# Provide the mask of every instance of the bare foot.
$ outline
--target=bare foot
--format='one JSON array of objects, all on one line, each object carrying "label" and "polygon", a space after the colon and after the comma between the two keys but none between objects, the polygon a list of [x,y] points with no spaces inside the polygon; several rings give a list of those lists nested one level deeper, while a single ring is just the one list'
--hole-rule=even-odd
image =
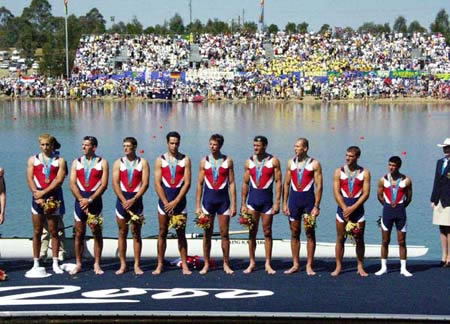
[{"label": "bare foot", "polygon": [[74,275],[80,272],[82,268],[81,265],[75,265],[77,266],[70,271],[70,275]]},{"label": "bare foot", "polygon": [[152,275],[160,275],[162,273],[163,269],[163,265],[158,265],[156,269],[152,272]]},{"label": "bare foot", "polygon": [[265,269],[266,273],[272,275],[276,273],[276,271],[272,268],[270,264],[267,264],[265,267]]},{"label": "bare foot", "polygon": [[203,275],[207,273],[209,269],[209,265],[207,265],[205,264],[201,271],[199,272],[202,276]]},{"label": "bare foot", "polygon": [[357,271],[360,276],[363,277],[367,277],[368,275],[368,273],[363,269],[365,268],[359,267],[358,267]]},{"label": "bare foot", "polygon": [[230,275],[234,273],[234,272],[229,265],[224,263],[223,268],[225,273]]},{"label": "bare foot", "polygon": [[336,267],[336,268],[331,274],[331,276],[337,277],[340,273],[341,272],[341,268]]},{"label": "bare foot", "polygon": [[292,274],[298,272],[300,268],[299,265],[294,265],[289,269],[284,271],[284,274]]},{"label": "bare foot", "polygon": [[306,271],[308,276],[312,276],[316,275],[316,273],[310,265],[307,265],[306,267]]},{"label": "bare foot", "polygon": [[139,267],[141,266],[135,265],[134,267],[134,271],[136,275],[143,275],[144,273],[144,271]]},{"label": "bare foot", "polygon": [[114,273],[117,275],[121,275],[125,273],[126,271],[126,265],[122,266]]},{"label": "bare foot", "polygon": [[255,268],[255,264],[253,264],[251,263],[243,272],[246,274],[250,274]]},{"label": "bare foot", "polygon": [[94,264],[94,272],[96,275],[100,275],[104,274],[104,272],[101,268],[100,265],[96,264]]},{"label": "bare foot", "polygon": [[187,264],[183,265],[182,266],[182,271],[183,275],[191,275],[192,273],[189,269],[187,265]]}]

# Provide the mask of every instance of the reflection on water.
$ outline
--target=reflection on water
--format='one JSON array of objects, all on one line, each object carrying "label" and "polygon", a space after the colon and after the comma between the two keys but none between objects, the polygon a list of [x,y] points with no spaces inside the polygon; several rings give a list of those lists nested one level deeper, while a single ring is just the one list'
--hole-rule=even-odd
[{"label": "reflection on water", "polygon": [[[359,145],[362,150],[360,163],[372,171],[372,193],[366,206],[367,228],[367,242],[378,243],[380,234],[375,222],[382,209],[376,199],[376,185],[378,180],[386,171],[386,161],[392,155],[401,155],[404,162],[402,171],[412,177],[414,189],[413,202],[408,210],[409,224],[408,243],[413,244],[426,244],[432,248],[430,256],[439,257],[439,246],[437,229],[431,226],[431,214],[428,204],[436,159],[443,153],[435,145],[449,136],[450,108],[445,104],[320,103],[242,103],[216,102],[207,104],[159,103],[132,101],[0,101],[0,141],[2,148],[0,163],[6,170],[8,191],[7,223],[0,228],[4,236],[31,236],[31,224],[29,207],[30,195],[26,185],[25,172],[27,158],[38,151],[37,138],[40,133],[48,132],[56,136],[62,145],[61,154],[70,162],[81,154],[80,146],[83,135],[93,135],[99,138],[98,152],[111,163],[122,155],[121,146],[124,136],[135,136],[139,142],[138,150],[143,150],[143,155],[153,164],[155,157],[166,150],[165,135],[169,130],[177,130],[182,134],[181,151],[191,156],[193,163],[193,185],[188,196],[189,212],[193,213],[197,170],[200,158],[208,153],[208,138],[213,133],[222,133],[225,137],[224,153],[231,155],[235,161],[238,187],[240,187],[244,161],[252,152],[252,138],[258,134],[265,134],[269,139],[268,151],[281,159],[284,171],[287,160],[293,153],[293,145],[296,138],[302,136],[309,138],[311,144],[310,155],[322,161],[324,173],[324,194],[318,231],[318,239],[322,241],[335,241],[334,215],[336,206],[332,194],[332,177],[334,169],[344,163],[345,148],[351,145]],[[145,197],[146,214],[148,221],[144,229],[144,236],[157,233],[156,210],[156,196],[152,187]],[[110,187],[105,195],[106,235],[115,236],[117,232],[113,214],[115,198]],[[278,215],[274,222],[274,236],[289,238],[289,231],[286,216]],[[66,180],[64,191],[68,207],[65,219],[67,224],[72,224],[73,199]],[[188,231],[199,231],[191,221],[188,225]],[[230,227],[235,230],[240,228],[235,219]]]}]

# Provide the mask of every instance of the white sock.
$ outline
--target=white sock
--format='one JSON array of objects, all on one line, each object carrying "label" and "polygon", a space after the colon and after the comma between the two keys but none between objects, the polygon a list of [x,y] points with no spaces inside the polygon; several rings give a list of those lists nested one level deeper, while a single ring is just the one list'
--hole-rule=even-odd
[{"label": "white sock", "polygon": [[33,258],[33,268],[38,268],[40,266],[39,263],[39,258]]},{"label": "white sock", "polygon": [[406,260],[400,260],[401,266],[400,270],[400,274],[406,277],[410,277],[413,276],[406,268]]},{"label": "white sock", "polygon": [[381,266],[380,270],[375,273],[375,275],[379,276],[384,274],[387,273],[387,259],[381,259]]},{"label": "white sock", "polygon": [[52,265],[53,271],[57,274],[61,274],[65,272],[60,268],[60,267],[58,263],[58,259],[59,258],[55,257],[53,259],[53,267]]}]

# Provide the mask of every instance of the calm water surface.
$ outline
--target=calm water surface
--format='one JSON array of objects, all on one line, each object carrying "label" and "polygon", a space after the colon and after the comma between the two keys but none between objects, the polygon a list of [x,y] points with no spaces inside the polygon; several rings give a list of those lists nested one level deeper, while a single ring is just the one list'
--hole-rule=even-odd
[{"label": "calm water surface", "polygon": [[[225,135],[224,153],[232,156],[235,162],[239,198],[244,162],[252,153],[252,138],[258,134],[265,134],[269,139],[268,152],[280,157],[284,175],[286,162],[293,154],[293,145],[297,136],[307,137],[310,141],[310,155],[321,161],[324,175],[324,191],[317,233],[318,241],[335,241],[335,215],[336,205],[332,195],[332,180],[334,169],[344,164],[345,149],[351,145],[359,145],[363,152],[359,163],[372,171],[372,186],[371,195],[366,205],[366,216],[367,222],[366,243],[380,243],[380,233],[375,221],[381,213],[381,207],[376,198],[376,187],[378,179],[386,172],[388,158],[392,155],[401,155],[404,161],[402,171],[413,179],[414,198],[408,210],[408,243],[426,245],[431,248],[427,258],[440,258],[440,248],[437,227],[431,224],[431,213],[429,201],[436,159],[442,157],[442,150],[435,146],[450,135],[450,104],[286,104],[277,103],[257,104],[212,103],[204,104],[122,102],[16,101],[0,101],[0,165],[5,168],[8,193],[6,222],[0,229],[3,236],[31,236],[32,230],[30,208],[31,195],[27,187],[25,174],[27,157],[39,151],[37,137],[44,132],[52,133],[62,145],[61,153],[69,163],[81,154],[81,140],[86,135],[93,135],[99,139],[98,154],[106,158],[112,167],[113,161],[122,156],[122,139],[126,136],[135,136],[139,141],[138,149],[150,161],[153,168],[155,158],[166,150],[165,135],[168,131],[177,130],[182,134],[181,151],[189,155],[193,163],[193,185],[188,195],[188,208],[190,215],[186,232],[201,232],[193,224],[193,213],[195,209],[195,189],[198,166],[201,158],[208,153],[208,139],[213,132]],[[144,200],[147,221],[143,230],[144,236],[157,234],[156,207],[157,203],[152,174],[151,186]],[[117,229],[114,216],[115,196],[110,185],[104,196],[105,236],[117,236]],[[275,217],[273,228],[275,238],[289,238],[288,222],[285,216],[280,214]],[[73,200],[67,178],[64,185],[67,213],[65,217],[66,226],[72,224]],[[231,230],[241,230],[237,217],[231,221]]]}]

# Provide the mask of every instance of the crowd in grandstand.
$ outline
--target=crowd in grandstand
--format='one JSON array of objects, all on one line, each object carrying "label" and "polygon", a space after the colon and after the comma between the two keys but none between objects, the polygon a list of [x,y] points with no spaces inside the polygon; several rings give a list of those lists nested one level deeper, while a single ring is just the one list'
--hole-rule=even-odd
[{"label": "crowd in grandstand", "polygon": [[[40,77],[30,78],[12,77],[0,79],[0,95],[36,97],[79,98],[122,97],[161,98],[160,92],[170,90],[169,98],[187,102],[197,95],[210,99],[299,99],[306,95],[310,95],[325,99],[412,97],[450,98],[450,49],[443,36],[416,33],[411,35],[395,34],[342,34],[337,37],[330,34],[288,34],[282,32],[269,35],[263,33],[220,35],[200,34],[196,38],[202,63],[193,66],[190,60],[191,43],[180,37],[149,35],[130,36],[112,35],[87,36],[82,38],[74,61],[73,78],[68,80]],[[178,73],[174,78],[150,78],[149,71]],[[194,77],[180,78],[179,73],[190,73],[197,72]],[[229,74],[223,75],[207,71],[216,71]],[[407,70],[407,74],[396,73]]]}]

